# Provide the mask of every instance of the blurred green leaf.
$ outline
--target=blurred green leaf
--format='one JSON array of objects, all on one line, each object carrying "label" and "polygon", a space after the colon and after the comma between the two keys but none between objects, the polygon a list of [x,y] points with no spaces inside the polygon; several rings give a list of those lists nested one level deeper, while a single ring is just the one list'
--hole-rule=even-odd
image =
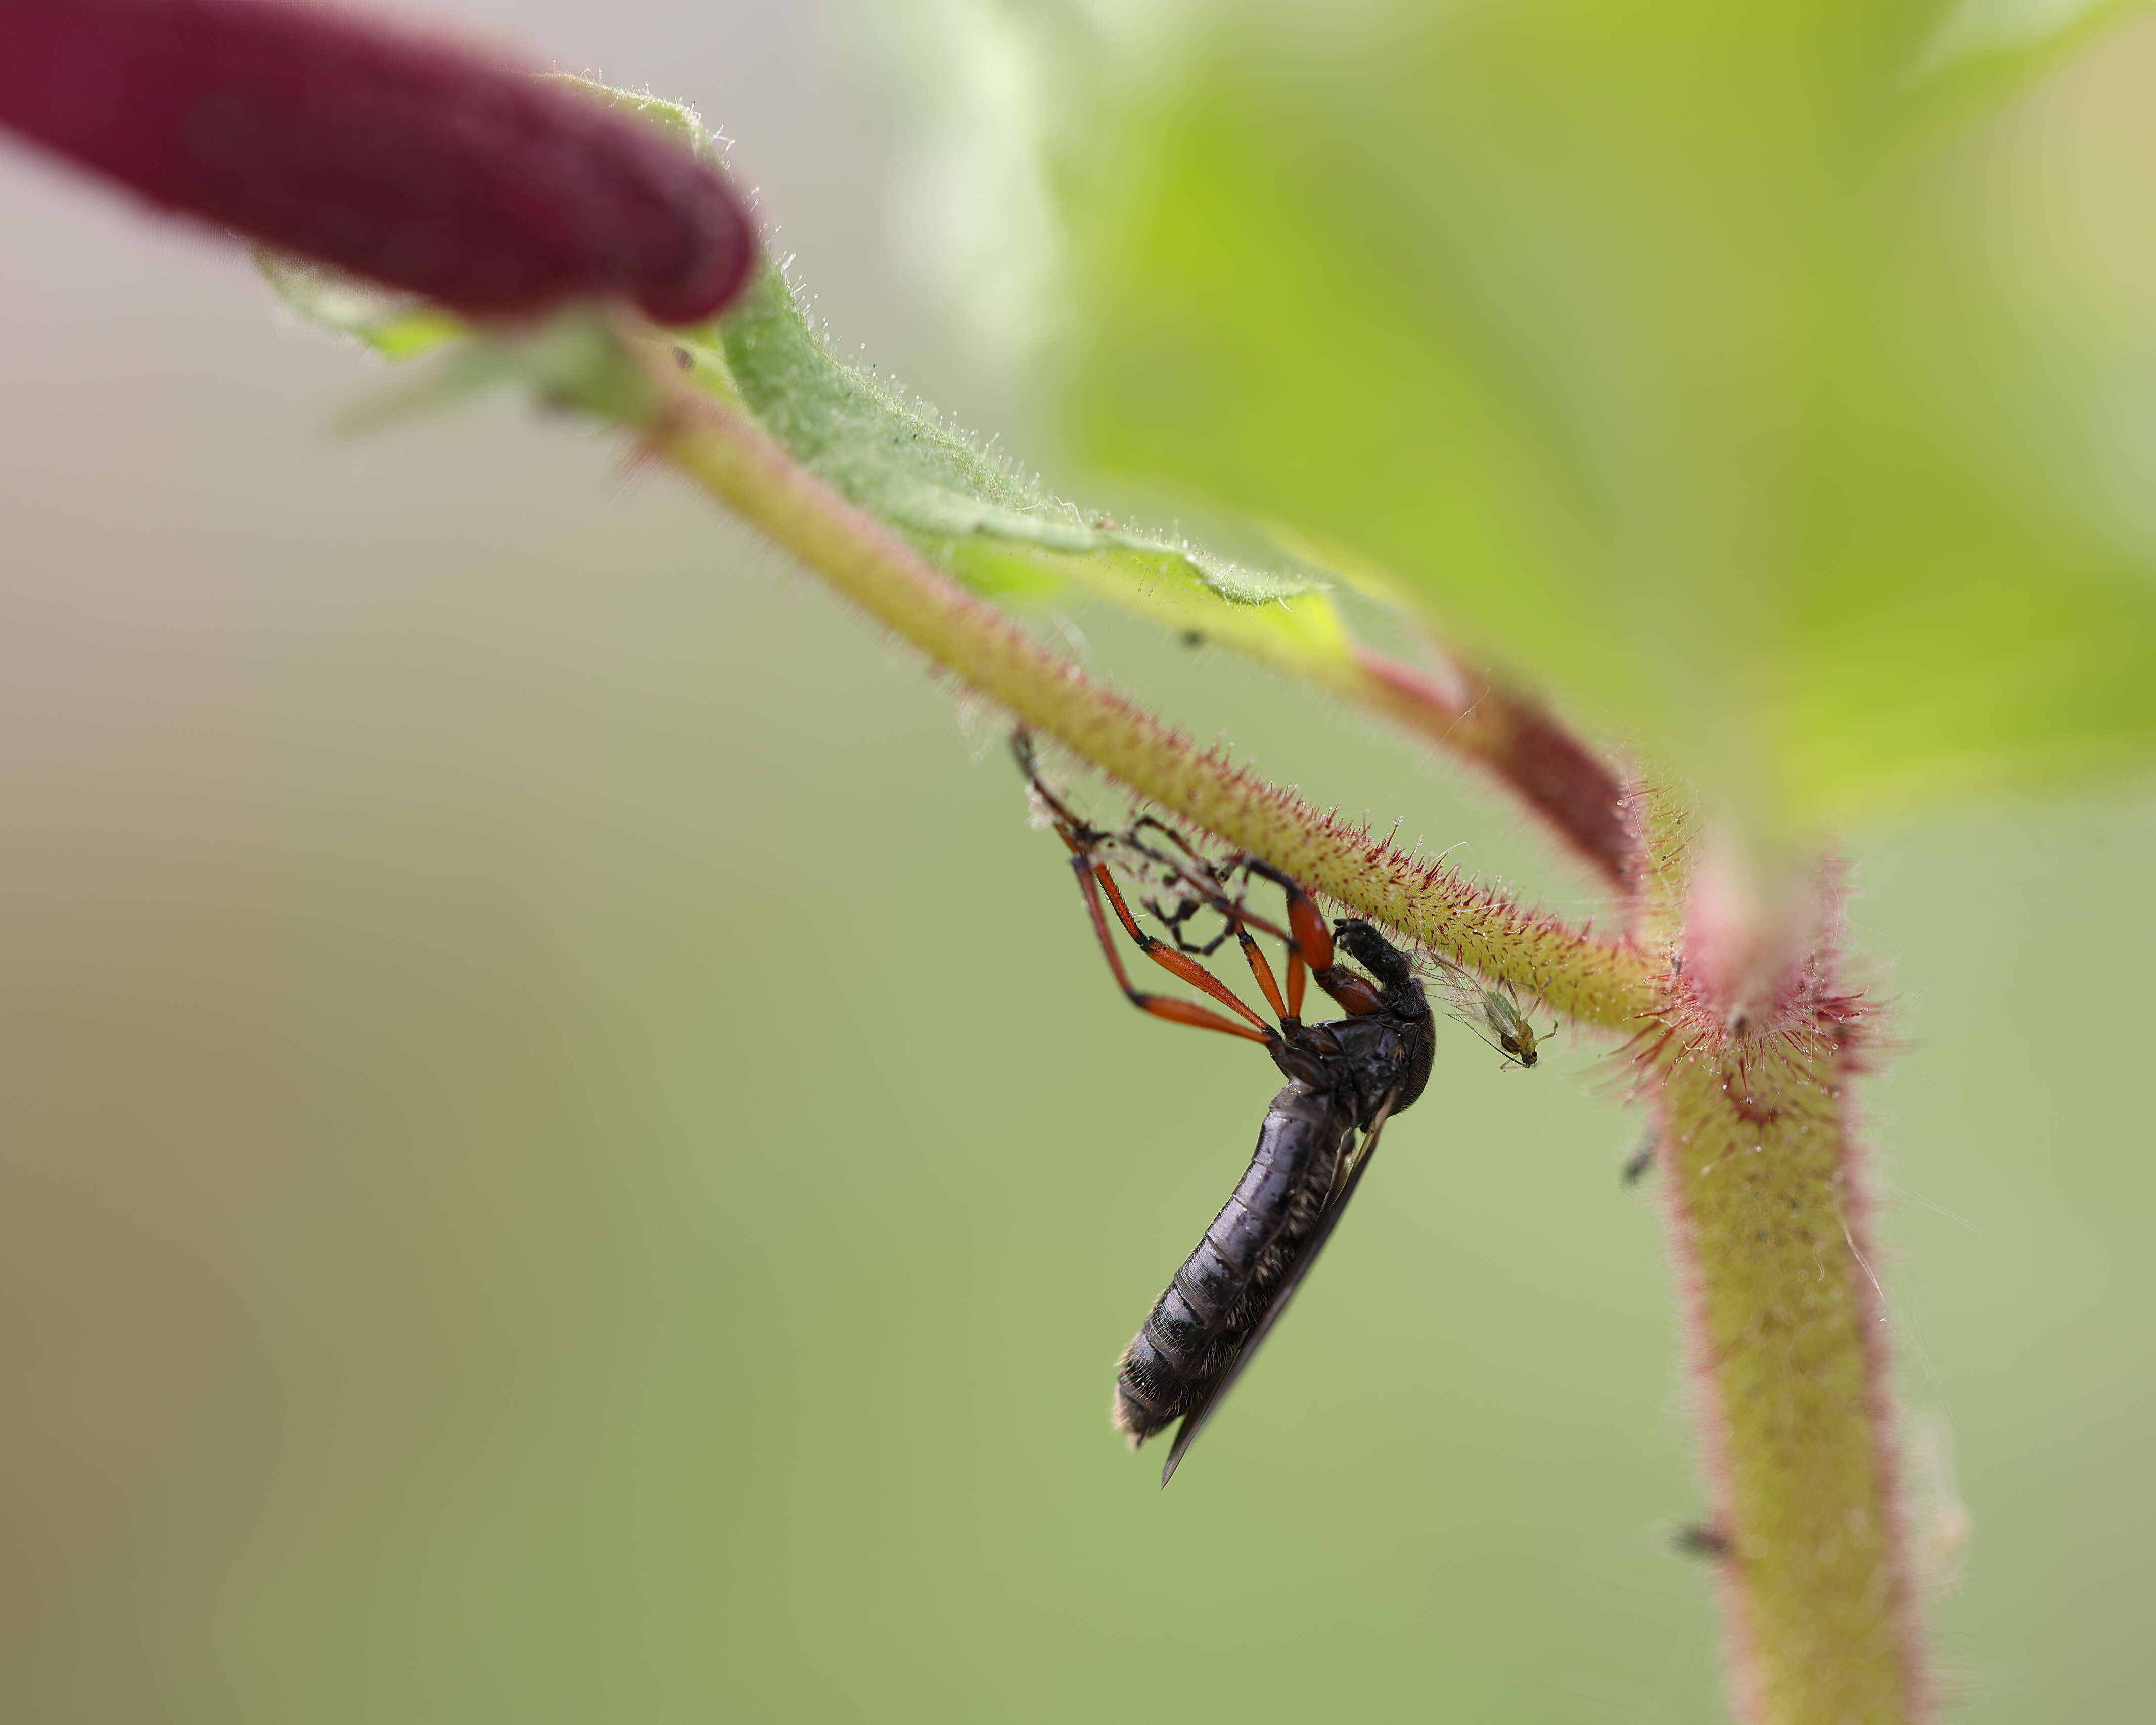
[{"label": "blurred green leaf", "polygon": [[[2110,375],[2087,337],[2071,260],[2046,273],[2042,187],[1995,196],[2003,168],[1981,142],[1910,159],[1904,118],[1937,18],[1931,7],[1529,0],[1468,8],[1374,3],[1322,14],[1282,3],[1185,8],[1183,30],[1099,38],[1106,69],[1073,76],[1091,108],[1058,131],[1050,169],[1065,221],[1075,337],[1061,354],[1070,416],[1087,450],[1112,468],[1168,479],[1268,520],[1709,786],[1724,806],[1799,819],[1848,814],[1853,805],[2149,758],[2156,734],[2156,527],[2111,506],[2150,478],[2133,417],[2071,412],[2044,396],[2046,331],[2080,330],[2084,374]],[[2091,443],[2121,480],[2097,499],[2087,482]],[[2011,291],[1974,279],[2010,266]]]},{"label": "blurred green leaf", "polygon": [[[1191,638],[1216,641],[1320,681],[1348,674],[1353,644],[1315,573],[1253,570],[1186,544],[1126,531],[1104,517],[1086,516],[983,451],[963,434],[828,352],[777,270],[767,268],[726,316],[706,330],[676,333],[676,352],[699,385],[724,400],[746,405],[787,449],[855,503],[907,535],[927,556],[977,591],[999,597],[1035,599],[1075,590],[1145,615]],[[543,339],[475,334],[469,325],[423,302],[308,262],[258,249],[256,262],[281,300],[310,321],[354,336],[391,360],[408,360],[459,341],[466,345],[424,377],[365,403],[346,423],[369,426],[427,409],[516,374],[557,398],[590,405],[586,382],[615,378],[614,368],[560,363],[586,326],[571,314],[547,326]],[[548,75],[611,105],[620,105],[711,154],[713,145],[692,109],[562,74]]]},{"label": "blurred green leaf", "polygon": [[567,73],[539,74],[542,81],[569,88],[604,106],[618,108],[671,136],[698,157],[716,164],[721,154],[711,135],[706,131],[696,110],[690,105],[643,92],[630,91]]},{"label": "blurred green leaf", "polygon": [[403,362],[469,336],[470,327],[457,316],[412,295],[399,293],[331,267],[298,259],[264,246],[251,250],[254,263],[273,290],[288,308],[312,322],[357,339],[388,360]]},{"label": "blurred green leaf", "polygon": [[776,268],[767,269],[721,321],[726,362],[742,400],[790,453],[853,502],[908,536],[931,559],[979,592],[1034,598],[1070,588],[1293,668],[1346,663],[1350,643],[1337,612],[1312,576],[1252,570],[1186,545],[1137,534],[1055,498],[937,417],[829,352]]},{"label": "blurred green leaf", "polygon": [[2148,0],[1962,0],[1946,10],[1938,28],[1917,57],[1912,78],[1910,123],[1916,131],[1967,117],[2020,91],[2102,32],[2148,8]]}]

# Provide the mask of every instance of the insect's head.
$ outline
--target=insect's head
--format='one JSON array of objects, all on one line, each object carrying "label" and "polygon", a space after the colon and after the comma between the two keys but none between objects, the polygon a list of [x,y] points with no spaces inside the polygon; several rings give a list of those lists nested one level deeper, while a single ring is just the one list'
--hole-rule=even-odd
[{"label": "insect's head", "polygon": [[1339,918],[1334,923],[1335,937],[1339,946],[1354,959],[1389,993],[1410,987],[1414,980],[1412,960],[1366,922],[1355,918]]}]

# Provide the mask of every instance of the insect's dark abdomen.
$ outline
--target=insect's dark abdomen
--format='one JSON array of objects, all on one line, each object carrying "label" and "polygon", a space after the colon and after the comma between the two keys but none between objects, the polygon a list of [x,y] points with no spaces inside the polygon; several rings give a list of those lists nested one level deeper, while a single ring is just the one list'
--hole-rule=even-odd
[{"label": "insect's dark abdomen", "polygon": [[1337,1171],[1341,1147],[1357,1126],[1352,1112],[1335,1098],[1296,1081],[1273,1098],[1251,1162],[1235,1192],[1162,1296],[1124,1356],[1118,1380],[1114,1417],[1135,1445],[1178,1419],[1233,1363],[1243,1342],[1324,1209]]}]

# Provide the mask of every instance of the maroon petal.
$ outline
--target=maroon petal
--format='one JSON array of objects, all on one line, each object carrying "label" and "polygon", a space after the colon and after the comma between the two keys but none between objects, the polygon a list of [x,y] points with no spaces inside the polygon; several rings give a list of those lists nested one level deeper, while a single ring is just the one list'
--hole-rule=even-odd
[{"label": "maroon petal", "polygon": [[623,295],[660,322],[695,321],[719,310],[744,283],[756,248],[752,224],[724,177],[651,126],[461,49],[321,8],[262,0],[0,0],[0,123],[121,182],[149,200],[475,315],[527,313],[573,298]]}]

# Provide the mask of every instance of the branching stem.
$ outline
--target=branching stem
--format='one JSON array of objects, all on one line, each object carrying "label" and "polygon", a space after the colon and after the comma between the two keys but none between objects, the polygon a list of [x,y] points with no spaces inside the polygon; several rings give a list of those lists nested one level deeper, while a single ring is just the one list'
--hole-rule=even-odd
[{"label": "branching stem", "polygon": [[1630,896],[1637,891],[1639,863],[1636,834],[1626,815],[1625,784],[1614,767],[1534,702],[1486,681],[1460,679],[1453,687],[1368,645],[1356,644],[1345,675],[1331,680],[1339,691],[1403,724],[1485,770],[1543,822],[1549,831],[1620,893]]},{"label": "branching stem", "polygon": [[[1624,851],[1638,878],[1631,934],[1607,942],[1566,928],[1311,805],[1196,745],[1023,632],[790,458],[742,412],[679,384],[665,365],[636,352],[639,382],[602,409],[638,429],[648,450],[761,529],[942,668],[1152,801],[1284,870],[1335,900],[1543,1001],[1575,1023],[1629,1036],[1638,1093],[1651,1100],[1715,1514],[1736,1702],[1748,1725],[1918,1725],[1928,1714],[1928,1681],[1898,1491],[1880,1298],[1867,1249],[1868,1197],[1847,1114],[1846,1082],[1859,1066],[1861,1011],[1834,990],[1835,893],[1823,885],[1820,927],[1786,975],[1740,1011],[1704,986],[1720,957],[1692,911],[1697,855],[1685,809],[1671,796],[1641,793],[1645,838]],[[1435,712],[1430,691],[1402,686],[1399,697]],[[1364,666],[1380,682],[1395,666]]]},{"label": "branching stem", "polygon": [[747,416],[680,383],[660,357],[643,366],[656,401],[636,416],[648,450],[727,505],[948,672],[1147,798],[1296,876],[1319,892],[1512,986],[1573,1020],[1629,1034],[1653,1005],[1647,960],[1627,943],[1599,942],[1466,880],[1441,864],[1400,850],[1197,746],[1065,659],[1051,652],[927,562],[909,544],[796,463]]}]

